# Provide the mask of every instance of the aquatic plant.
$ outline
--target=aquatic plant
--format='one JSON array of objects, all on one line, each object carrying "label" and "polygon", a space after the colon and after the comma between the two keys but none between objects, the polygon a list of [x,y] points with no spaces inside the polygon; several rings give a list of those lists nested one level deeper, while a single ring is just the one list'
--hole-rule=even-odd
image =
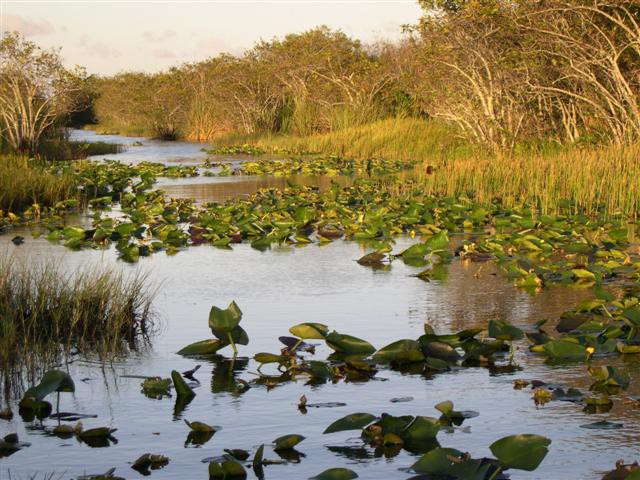
[{"label": "aquatic plant", "polygon": [[242,312],[233,300],[225,310],[215,306],[212,307],[209,315],[209,327],[218,340],[206,340],[194,343],[187,346],[180,350],[177,354],[186,355],[208,355],[214,353],[223,348],[230,345],[233,348],[234,357],[238,354],[236,344],[247,345],[249,341],[248,335],[239,324],[242,318]]},{"label": "aquatic plant", "polygon": [[50,262],[32,262],[28,264],[14,258],[4,256],[0,260],[0,366],[26,364],[27,352],[69,352],[72,348],[82,352],[109,354],[119,354],[135,347],[136,343],[152,332],[154,315],[150,304],[156,292],[148,283],[145,275],[138,274],[130,276],[107,269],[82,269],[72,274],[64,272],[61,267]]}]

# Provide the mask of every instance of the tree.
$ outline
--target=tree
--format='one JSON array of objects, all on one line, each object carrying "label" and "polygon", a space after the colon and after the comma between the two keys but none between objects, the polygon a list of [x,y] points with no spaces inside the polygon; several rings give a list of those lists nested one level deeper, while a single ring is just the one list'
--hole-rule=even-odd
[{"label": "tree", "polygon": [[58,51],[52,50],[43,50],[32,42],[25,40],[16,32],[5,34],[0,43],[0,133],[13,150],[35,154],[42,137],[76,107],[75,94],[80,91],[80,85],[85,75],[82,69],[71,71],[64,67]]},{"label": "tree", "polygon": [[551,66],[546,68],[547,74],[531,83],[532,88],[558,106],[563,124],[570,137],[575,136],[582,124],[602,132],[606,138],[617,143],[634,141],[640,138],[640,4],[635,0],[537,0],[529,12],[519,19],[520,26],[536,35],[530,49],[540,60]]}]

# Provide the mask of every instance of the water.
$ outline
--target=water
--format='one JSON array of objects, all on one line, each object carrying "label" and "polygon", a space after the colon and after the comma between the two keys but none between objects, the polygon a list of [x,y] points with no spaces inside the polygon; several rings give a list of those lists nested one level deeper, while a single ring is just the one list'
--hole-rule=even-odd
[{"label": "water", "polygon": [[[100,365],[80,358],[68,366],[76,384],[75,394],[61,394],[61,410],[99,414],[97,419],[83,420],[84,427],[113,426],[118,443],[107,448],[91,448],[72,439],[63,440],[45,433],[37,422],[27,425],[17,416],[10,422],[0,420],[0,436],[15,431],[32,446],[0,461],[0,479],[8,478],[8,472],[23,478],[36,473],[55,472],[64,479],[117,467],[116,474],[129,479],[142,477],[129,466],[139,455],[148,452],[170,456],[170,465],[152,473],[153,478],[207,478],[207,465],[200,460],[222,454],[225,447],[252,450],[285,434],[298,433],[308,437],[296,448],[304,455],[297,464],[266,466],[266,478],[282,480],[305,479],[335,465],[354,469],[364,480],[407,479],[412,475],[402,471],[418,458],[404,451],[394,458],[386,458],[362,443],[356,431],[322,435],[322,431],[334,420],[350,413],[361,412],[438,416],[433,406],[442,400],[452,400],[457,409],[477,410],[481,415],[463,423],[468,429],[437,435],[442,445],[470,452],[474,457],[490,455],[489,444],[501,437],[517,433],[538,433],[552,438],[550,453],[536,472],[511,471],[513,479],[597,479],[620,458],[637,460],[640,423],[637,410],[618,401],[610,414],[589,415],[572,403],[554,402],[536,408],[529,389],[513,390],[514,378],[536,379],[586,389],[590,382],[584,365],[551,368],[526,353],[526,343],[520,344],[516,359],[523,371],[502,374],[482,368],[463,369],[430,377],[381,369],[374,381],[306,386],[304,378],[269,390],[258,385],[240,395],[222,391],[230,378],[253,380],[256,364],[238,359],[232,371],[228,362],[201,361],[195,398],[179,416],[174,415],[174,399],[152,400],[140,393],[140,379],[126,378],[122,375],[168,375],[172,369],[180,371],[192,368],[197,363],[173,353],[185,345],[211,336],[206,322],[211,305],[225,306],[234,299],[244,312],[242,324],[251,338],[249,346],[239,346],[241,357],[279,350],[278,336],[287,335],[289,326],[305,321],[325,323],[341,332],[361,336],[378,348],[400,338],[418,338],[426,321],[441,333],[487,324],[491,318],[505,319],[524,327],[544,318],[553,318],[592,294],[587,290],[552,287],[534,296],[514,288],[490,265],[453,261],[446,280],[427,283],[411,276],[419,270],[395,261],[389,271],[373,271],[354,262],[367,251],[354,242],[338,241],[322,247],[278,248],[263,253],[241,244],[228,251],[205,246],[192,247],[172,257],[160,253],[131,266],[117,261],[113,250],[71,252],[40,239],[31,239],[17,248],[7,235],[0,237],[0,252],[15,255],[16,261],[54,260],[69,269],[104,264],[126,272],[143,271],[160,287],[154,305],[161,318],[161,328],[148,351],[114,364]],[[185,447],[188,430],[182,419],[201,421],[223,427],[209,442],[199,448]],[[297,410],[297,401],[304,393],[310,403],[345,402],[347,407],[308,410],[305,416]],[[603,419],[625,423],[622,430],[587,430],[579,426]],[[638,362],[626,361],[633,378],[628,395],[638,394]],[[412,396],[413,402],[391,403],[390,398]],[[402,237],[395,246],[398,251],[413,242]],[[315,358],[324,359],[330,351],[319,347]],[[269,448],[265,448],[266,459],[280,458]],[[46,420],[44,426],[55,426],[54,420]]]}]

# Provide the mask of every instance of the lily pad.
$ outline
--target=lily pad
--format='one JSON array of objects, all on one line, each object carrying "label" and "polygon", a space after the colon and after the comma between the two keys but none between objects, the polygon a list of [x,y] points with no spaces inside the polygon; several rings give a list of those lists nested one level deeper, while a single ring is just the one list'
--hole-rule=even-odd
[{"label": "lily pad", "polygon": [[171,373],[171,377],[178,397],[191,398],[195,396],[195,393],[182,377],[179,372],[173,370]]},{"label": "lily pad", "polygon": [[288,450],[293,448],[305,439],[305,437],[301,435],[295,434],[288,435],[282,436],[274,440],[274,451],[284,450]]},{"label": "lily pad", "polygon": [[359,477],[354,471],[346,468],[331,468],[315,476],[310,478],[309,480],[351,480]]},{"label": "lily pad", "polygon": [[548,452],[548,447],[551,443],[551,440],[543,436],[531,434],[520,434],[502,438],[491,445],[490,449],[503,466],[520,470],[531,471],[535,470],[546,456]]},{"label": "lily pad", "polygon": [[328,346],[337,352],[356,355],[369,355],[377,350],[371,344],[364,340],[353,336],[343,334],[333,331],[326,336],[325,340]]},{"label": "lily pad", "polygon": [[353,430],[360,430],[374,421],[377,417],[368,413],[354,413],[341,418],[335,421],[324,430],[323,434],[328,434],[342,431]]},{"label": "lily pad", "polygon": [[599,421],[587,424],[580,425],[581,428],[590,429],[595,429],[612,430],[621,429],[625,426],[621,423],[609,422],[610,421],[602,420],[604,421]]},{"label": "lily pad", "polygon": [[420,362],[424,361],[424,354],[422,353],[420,344],[414,340],[399,340],[388,345],[380,349],[373,355],[373,359],[378,362],[385,362],[399,364],[404,364]]},{"label": "lily pad", "polygon": [[206,355],[211,355],[215,354],[219,350],[229,345],[228,341],[224,341],[219,339],[207,339],[187,345],[177,352],[177,354],[185,356]]},{"label": "lily pad", "polygon": [[301,323],[290,328],[289,332],[293,335],[304,340],[309,339],[324,339],[330,331],[327,326],[323,324],[317,323]]}]

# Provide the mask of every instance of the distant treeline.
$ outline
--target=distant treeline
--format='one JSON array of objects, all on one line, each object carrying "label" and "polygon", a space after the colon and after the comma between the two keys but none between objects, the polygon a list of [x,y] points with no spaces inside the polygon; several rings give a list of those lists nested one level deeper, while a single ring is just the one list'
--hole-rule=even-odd
[{"label": "distant treeline", "polygon": [[159,137],[210,140],[229,133],[259,134],[264,133],[304,135],[335,131],[390,117],[440,118],[457,126],[458,131],[469,140],[496,150],[511,150],[522,142],[553,142],[562,144],[580,142],[633,143],[640,137],[640,4],[637,0],[420,0],[424,13],[418,24],[405,27],[406,35],[397,43],[364,44],[340,32],[323,27],[269,41],[262,41],[240,56],[223,54],[198,63],[187,64],[156,74],[128,72],[84,82],[82,115],[75,113],[76,122],[94,115],[103,130],[155,135]]}]

